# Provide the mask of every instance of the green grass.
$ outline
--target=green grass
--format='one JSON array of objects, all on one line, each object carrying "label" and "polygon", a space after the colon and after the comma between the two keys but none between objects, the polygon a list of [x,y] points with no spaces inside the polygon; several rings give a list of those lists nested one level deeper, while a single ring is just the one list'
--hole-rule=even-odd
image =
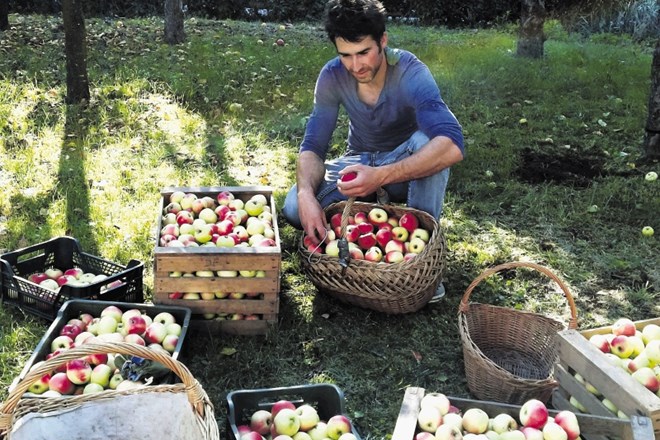
[{"label": "green grass", "polygon": [[[645,173],[659,166],[638,163],[646,118],[651,48],[619,38],[579,38],[563,32],[553,23],[543,60],[516,59],[513,29],[468,31],[396,26],[389,28],[391,45],[411,50],[430,66],[444,97],[463,125],[468,149],[465,161],[453,168],[442,225],[448,242],[447,299],[410,316],[388,316],[347,306],[317,292],[302,273],[295,243],[299,233],[283,223],[281,233],[284,247],[279,329],[264,337],[191,336],[186,362],[213,400],[222,429],[225,394],[233,389],[282,386],[313,382],[334,382],[346,392],[347,408],[364,438],[386,438],[392,432],[405,387],[413,385],[457,396],[468,396],[456,317],[461,296],[471,281],[490,265],[525,259],[546,265],[566,282],[577,303],[580,329],[606,325],[621,316],[640,319],[660,316],[658,237],[642,238],[641,227],[651,225],[659,232],[660,184],[643,181]],[[88,21],[88,62],[92,96],[88,107],[64,106],[65,80],[61,23],[57,18],[11,16],[12,29],[0,36],[0,249],[3,253],[67,233],[80,239],[84,250],[123,264],[134,258],[145,262],[146,297],[152,296],[154,231],[161,188],[176,186],[271,185],[279,205],[294,179],[296,153],[312,103],[316,73],[335,52],[317,24],[298,24],[281,32],[277,23],[218,22],[190,19],[185,23],[189,41],[174,48],[161,43],[161,19]],[[553,282],[534,272],[518,271],[515,276],[491,276],[472,292],[473,300],[535,311],[567,322],[568,311]],[[0,308],[0,401],[47,326],[11,308]],[[333,143],[333,154],[340,154],[348,125],[343,117]],[[287,40],[284,48],[272,45],[279,36]],[[234,355],[221,354],[224,348],[236,349]]]}]

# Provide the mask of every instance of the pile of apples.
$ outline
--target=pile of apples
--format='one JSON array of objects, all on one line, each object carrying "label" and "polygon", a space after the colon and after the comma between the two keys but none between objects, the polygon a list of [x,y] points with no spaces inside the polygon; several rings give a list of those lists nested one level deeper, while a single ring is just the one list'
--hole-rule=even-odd
[{"label": "pile of apples", "polygon": [[[113,304],[103,309],[98,317],[83,312],[78,318],[72,318],[60,329],[59,334],[50,342],[50,352],[46,355],[45,360],[58,356],[64,351],[82,345],[95,342],[126,342],[141,345],[171,355],[177,347],[182,329],[170,312],[159,312],[153,318],[137,309],[122,310]],[[124,379],[114,363],[114,355],[101,353],[70,361],[34,382],[28,389],[29,393],[52,397],[57,396],[99,392],[105,389],[127,389],[145,384]],[[32,365],[31,370],[42,364],[44,359]]]},{"label": "pile of apples", "polygon": [[[374,262],[397,263],[410,260],[423,251],[429,241],[431,233],[426,229],[421,227],[418,217],[413,212],[407,212],[398,217],[394,215],[390,216],[383,208],[375,207],[366,212],[358,212],[348,218],[348,224],[344,235],[348,243],[351,259],[365,260]],[[310,253],[321,253],[333,256],[339,256],[338,239],[341,235],[341,227],[342,213],[336,213],[329,219],[331,227],[321,245],[316,246],[308,235],[303,238],[303,244]]]},{"label": "pile of apples", "polygon": [[159,246],[164,247],[192,247],[197,246],[220,247],[276,247],[275,234],[273,227],[273,215],[266,196],[262,194],[255,194],[245,202],[229,191],[222,191],[214,198],[210,196],[199,197],[195,194],[176,191],[169,196],[169,202],[163,209],[161,221],[162,225],[159,235]]},{"label": "pile of apples", "polygon": [[[84,270],[78,267],[74,267],[64,270],[54,267],[49,267],[43,272],[37,272],[29,275],[27,279],[43,288],[54,291],[58,291],[62,285],[66,285],[74,287],[83,287],[102,282],[109,277],[104,274],[96,274],[89,272],[84,272]],[[110,289],[123,284],[121,280],[117,280],[102,286],[102,290]]]},{"label": "pile of apples", "polygon": [[314,406],[304,403],[297,407],[292,401],[282,399],[274,403],[270,411],[263,409],[255,411],[251,416],[248,424],[244,424],[237,427],[239,435],[238,440],[263,440],[267,439],[278,440],[358,440],[352,432],[352,423],[346,416],[339,414],[330,417],[327,421],[321,420],[317,410]]},{"label": "pile of apples", "polygon": [[539,400],[531,399],[524,403],[520,408],[517,421],[510,413],[488,414],[480,408],[470,408],[461,413],[459,409],[452,405],[449,398],[441,393],[429,393],[422,398],[418,415],[418,423],[419,431],[414,440],[574,440],[580,437],[580,429],[577,417],[573,412],[565,410],[557,413],[554,417],[550,416],[546,405]]},{"label": "pile of apples", "polygon": [[[660,326],[652,323],[646,324],[641,330],[637,329],[634,322],[627,318],[620,318],[615,321],[611,328],[611,333],[603,334],[594,334],[588,340],[603,352],[608,362],[622,369],[650,391],[660,397]],[[579,374],[574,374],[575,378],[584,385],[586,389],[599,398],[608,409],[622,418],[626,417],[610,400],[605,397],[591,384]],[[569,402],[582,412],[588,411],[578,400],[571,396]]]}]

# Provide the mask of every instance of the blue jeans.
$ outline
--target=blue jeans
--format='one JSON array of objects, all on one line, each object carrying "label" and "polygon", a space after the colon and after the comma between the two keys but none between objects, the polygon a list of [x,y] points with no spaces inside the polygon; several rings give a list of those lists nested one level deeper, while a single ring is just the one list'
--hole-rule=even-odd
[{"label": "blue jeans", "polygon": [[[333,203],[346,200],[345,196],[338,191],[336,183],[339,178],[338,172],[347,166],[360,163],[371,166],[379,166],[391,164],[410,156],[428,142],[429,138],[418,130],[405,142],[390,152],[364,153],[344,156],[325,162],[326,173],[324,180],[317,190],[316,197],[323,208]],[[445,194],[450,171],[447,167],[438,173],[419,179],[384,186],[392,202],[403,203],[410,207],[427,212],[437,219],[441,217]],[[301,224],[298,212],[297,186],[295,184],[286,196],[282,213],[288,222],[296,228],[301,229]],[[371,202],[376,201],[376,194],[359,200]]]}]

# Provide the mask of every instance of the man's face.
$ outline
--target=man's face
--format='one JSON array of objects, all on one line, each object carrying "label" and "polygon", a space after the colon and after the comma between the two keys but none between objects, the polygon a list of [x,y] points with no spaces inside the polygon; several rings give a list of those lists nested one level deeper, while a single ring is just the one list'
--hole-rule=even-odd
[{"label": "man's face", "polygon": [[353,75],[358,82],[363,83],[369,83],[376,76],[384,61],[384,48],[387,42],[386,33],[381,40],[380,48],[374,39],[370,36],[366,36],[358,42],[350,42],[341,38],[336,38],[335,45],[340,59],[345,68]]}]

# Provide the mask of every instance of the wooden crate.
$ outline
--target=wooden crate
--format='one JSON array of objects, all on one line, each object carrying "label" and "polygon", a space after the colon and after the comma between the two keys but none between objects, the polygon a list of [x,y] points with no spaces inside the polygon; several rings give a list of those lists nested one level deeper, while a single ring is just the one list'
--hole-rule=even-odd
[{"label": "wooden crate", "polygon": [[[594,436],[606,436],[613,439],[632,440],[653,440],[653,434],[650,421],[647,417],[634,416],[628,421],[612,417],[608,417],[580,414],[576,412],[582,438],[596,438]],[[391,440],[413,440],[417,431],[417,418],[420,408],[420,404],[425,392],[424,388],[410,387],[406,390]],[[519,420],[520,406],[496,402],[473,400],[448,396],[451,403],[462,411],[472,408],[479,408],[485,411],[491,418],[500,413],[507,413]],[[550,415],[555,415],[557,410],[550,410]]]},{"label": "wooden crate", "polygon": [[[208,247],[161,247],[156,243],[154,262],[154,303],[181,306],[190,308],[192,312],[191,329],[232,334],[251,335],[265,334],[277,323],[279,300],[281,261],[281,245],[274,200],[272,196],[272,189],[268,187],[169,187],[161,191],[161,203],[159,210],[157,235],[161,228],[161,214],[170,195],[175,191],[192,192],[199,197],[206,196],[215,197],[220,191],[231,191],[235,197],[245,201],[255,194],[263,194],[268,198],[273,216],[272,226],[275,234],[276,247],[238,247],[234,248]],[[260,298],[239,299],[187,300],[170,298],[170,294],[176,292],[218,292],[260,293]],[[202,270],[223,271],[258,270],[264,272],[264,277],[170,277],[171,272],[194,272]],[[257,315],[260,319],[246,320],[205,319],[204,315],[232,314]]]},{"label": "wooden crate", "polygon": [[[612,412],[602,403],[601,399],[587,390],[584,385],[573,376],[578,373],[627,416],[638,415],[648,417],[651,421],[656,438],[660,438],[660,398],[635,380],[626,372],[608,362],[603,353],[587,339],[593,335],[611,333],[611,326],[582,331],[570,330],[559,332],[559,362],[555,369],[555,376],[559,383],[559,387],[553,394],[553,405],[558,408],[576,410],[569,400],[572,395],[586,408],[589,414],[605,416],[613,416]],[[635,322],[638,330],[650,323],[660,324],[660,318]],[[588,437],[588,440],[605,438],[603,437]]]}]

